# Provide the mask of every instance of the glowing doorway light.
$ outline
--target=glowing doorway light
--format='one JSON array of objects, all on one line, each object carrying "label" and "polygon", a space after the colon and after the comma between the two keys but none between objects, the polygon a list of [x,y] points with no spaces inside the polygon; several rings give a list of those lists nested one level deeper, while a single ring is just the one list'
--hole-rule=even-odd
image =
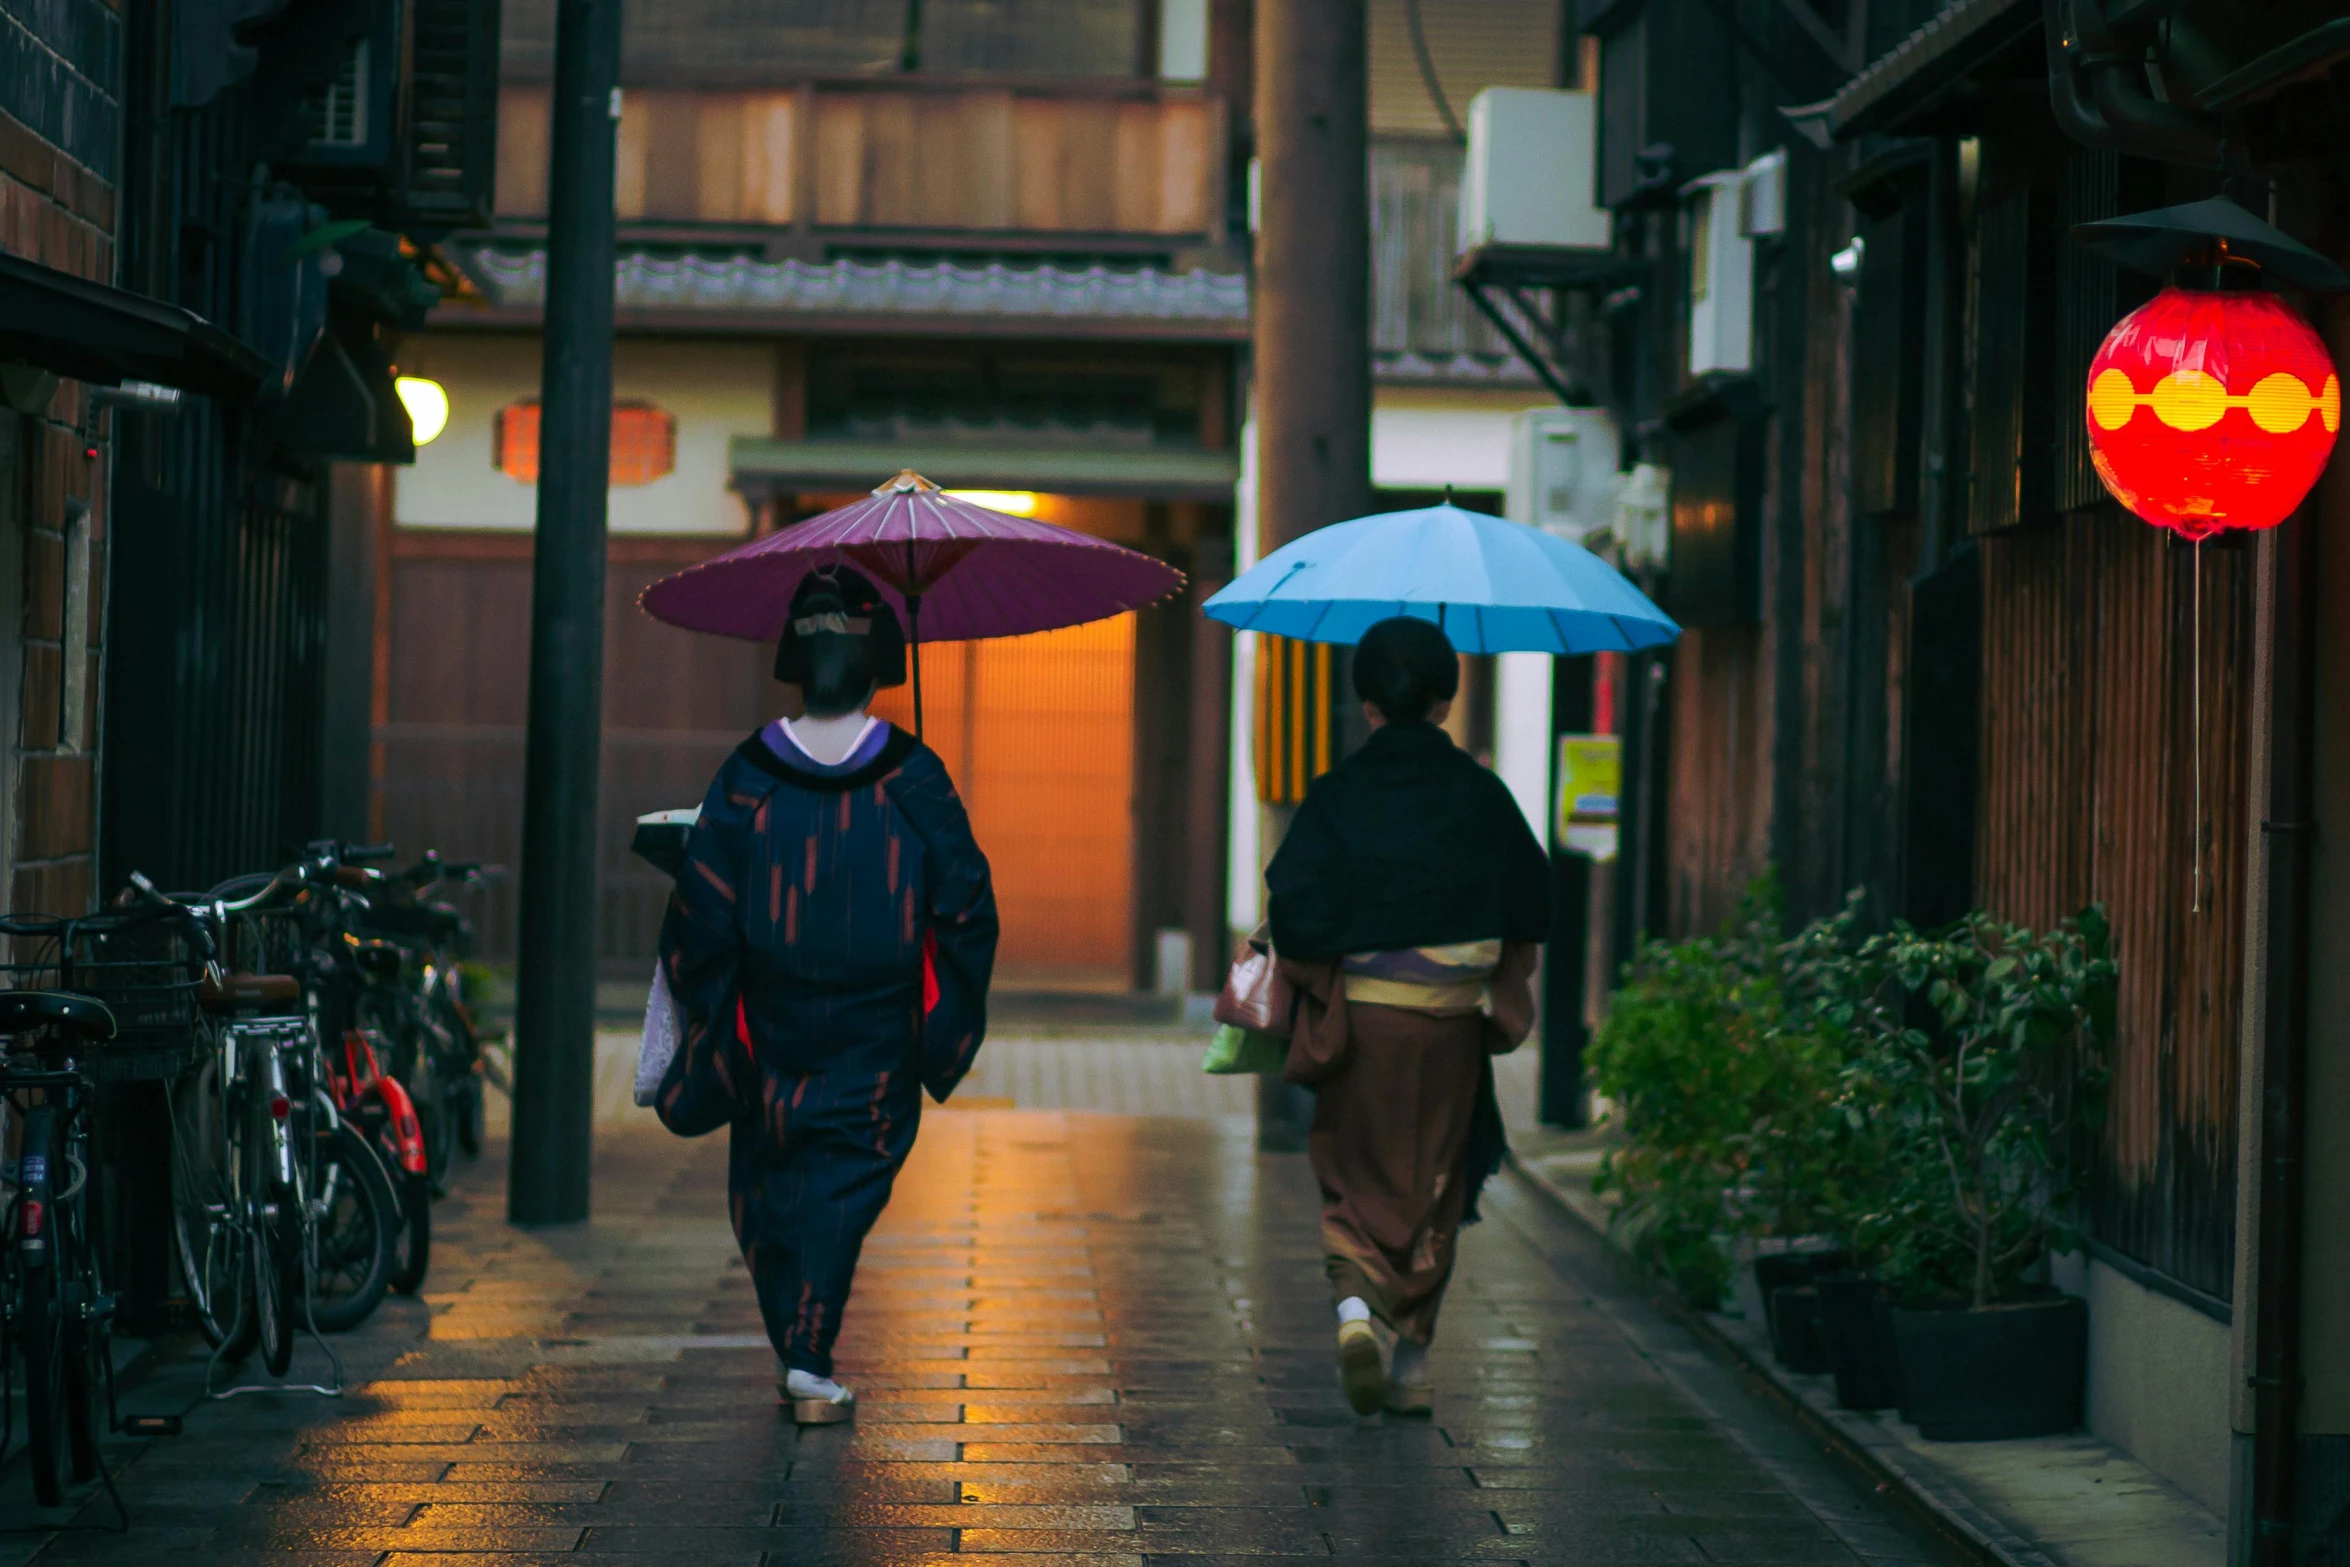
[{"label": "glowing doorway light", "polygon": [[1039,497],[1031,492],[965,489],[948,489],[943,494],[997,511],[1020,516],[1033,516],[1036,511]]},{"label": "glowing doorway light", "polygon": [[446,428],[450,411],[447,394],[439,383],[423,377],[401,376],[395,380],[395,390],[411,418],[413,443],[420,447],[430,443]]}]

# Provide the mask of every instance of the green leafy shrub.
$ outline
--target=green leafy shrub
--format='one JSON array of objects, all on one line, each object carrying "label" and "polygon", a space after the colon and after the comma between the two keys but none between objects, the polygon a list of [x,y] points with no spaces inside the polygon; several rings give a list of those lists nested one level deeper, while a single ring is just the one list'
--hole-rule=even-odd
[{"label": "green leafy shrub", "polygon": [[1858,894],[1841,913],[1784,938],[1777,882],[1767,874],[1749,889],[1736,920],[1717,937],[1645,944],[1628,968],[1587,1056],[1593,1088],[1610,1100],[1628,1143],[1604,1157],[1595,1188],[1619,1198],[1613,1220],[1622,1239],[1696,1304],[1715,1305],[1728,1281],[1735,1242],[1744,1237],[1832,1233],[1909,1301],[1993,1303],[2026,1294],[2028,1274],[2049,1250],[2074,1244],[2069,1222],[2102,1099],[2101,1046],[2111,1038],[2115,974],[2106,919],[2095,907],[2045,934],[1978,914],[1934,934],[1904,926],[1862,939]]},{"label": "green leafy shrub", "polygon": [[1766,875],[1748,889],[1736,921],[1717,938],[1645,944],[1628,968],[1587,1056],[1594,1088],[1611,1101],[1629,1143],[1604,1157],[1595,1188],[1620,1198],[1613,1220],[1622,1239],[1696,1304],[1714,1305],[1729,1278],[1731,1244],[1742,1234],[1811,1234],[1828,1224],[1844,1203],[1854,1123],[1837,1110],[1850,1032],[1822,1026],[1818,998],[1834,992],[1821,975],[1851,945],[1852,911],[1813,925],[1791,943],[1781,938],[1781,900],[1775,879]]},{"label": "green leafy shrub", "polygon": [[1943,933],[1926,935],[1903,926],[1868,941],[1827,981],[1840,1022],[1847,1019],[1861,1047],[1843,1074],[1841,1101],[1849,1119],[1878,1129],[1885,1152],[1873,1193],[1850,1214],[1846,1230],[1860,1255],[1911,1304],[1962,1303],[1982,1307],[2028,1294],[2027,1275],[2050,1250],[2076,1245],[2070,1219],[2103,1099],[2102,1047],[2112,1036],[2116,972],[2105,915],[2095,907],[2045,933],[1975,914]]}]

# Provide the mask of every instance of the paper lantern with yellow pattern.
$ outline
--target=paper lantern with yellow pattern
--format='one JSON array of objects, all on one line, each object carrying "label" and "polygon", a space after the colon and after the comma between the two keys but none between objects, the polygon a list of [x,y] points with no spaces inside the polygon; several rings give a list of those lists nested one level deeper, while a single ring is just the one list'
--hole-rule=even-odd
[{"label": "paper lantern with yellow pattern", "polygon": [[2301,503],[2326,463],[2341,423],[2341,386],[2333,364],[2318,334],[2289,304],[2258,287],[2256,269],[2228,267],[2221,288],[2169,287],[2114,327],[2091,363],[2087,393],[2087,423],[2095,467],[2110,492],[2136,516],[2195,540],[2226,530],[2275,527]]}]

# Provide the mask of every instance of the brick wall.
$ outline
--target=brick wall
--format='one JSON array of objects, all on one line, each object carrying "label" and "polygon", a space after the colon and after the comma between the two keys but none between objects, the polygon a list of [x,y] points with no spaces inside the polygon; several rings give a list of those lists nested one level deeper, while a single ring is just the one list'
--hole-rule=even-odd
[{"label": "brick wall", "polygon": [[[11,501],[16,527],[0,540],[23,549],[13,664],[21,677],[15,744],[0,749],[0,768],[14,769],[10,787],[0,790],[12,819],[10,907],[19,912],[81,913],[95,900],[97,699],[103,630],[106,533],[101,464],[93,459],[85,389],[71,381],[59,384],[44,408],[19,412]],[[114,188],[23,121],[0,109],[0,250],[98,282],[114,281]],[[0,4],[0,42],[16,20]],[[69,678],[68,662],[80,664],[79,678]]]}]

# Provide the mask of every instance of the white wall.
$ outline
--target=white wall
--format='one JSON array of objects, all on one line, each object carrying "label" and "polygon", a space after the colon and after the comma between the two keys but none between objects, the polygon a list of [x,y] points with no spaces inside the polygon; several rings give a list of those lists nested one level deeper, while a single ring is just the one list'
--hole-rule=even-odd
[{"label": "white wall", "polygon": [[[675,472],[648,485],[617,487],[610,492],[610,528],[615,533],[734,535],[748,531],[748,507],[730,490],[729,442],[735,435],[766,436],[772,432],[775,361],[772,348],[762,343],[621,338],[614,346],[614,398],[650,401],[677,419],[677,455]],[[394,520],[407,527],[527,530],[535,526],[536,486],[509,479],[494,463],[493,424],[498,411],[513,402],[538,397],[541,377],[540,344],[536,337],[446,334],[413,336],[403,343],[400,370],[439,381],[450,397],[449,423],[439,438],[419,450],[415,466],[397,470]]]},{"label": "white wall", "polygon": [[2221,1517],[2228,1512],[2231,1443],[2229,1418],[2230,1328],[2180,1302],[2145,1288],[2114,1268],[2077,1253],[2055,1259],[2054,1278],[2061,1290],[2087,1299],[2090,1327],[2085,1412],[2089,1432],[2122,1449]]}]

